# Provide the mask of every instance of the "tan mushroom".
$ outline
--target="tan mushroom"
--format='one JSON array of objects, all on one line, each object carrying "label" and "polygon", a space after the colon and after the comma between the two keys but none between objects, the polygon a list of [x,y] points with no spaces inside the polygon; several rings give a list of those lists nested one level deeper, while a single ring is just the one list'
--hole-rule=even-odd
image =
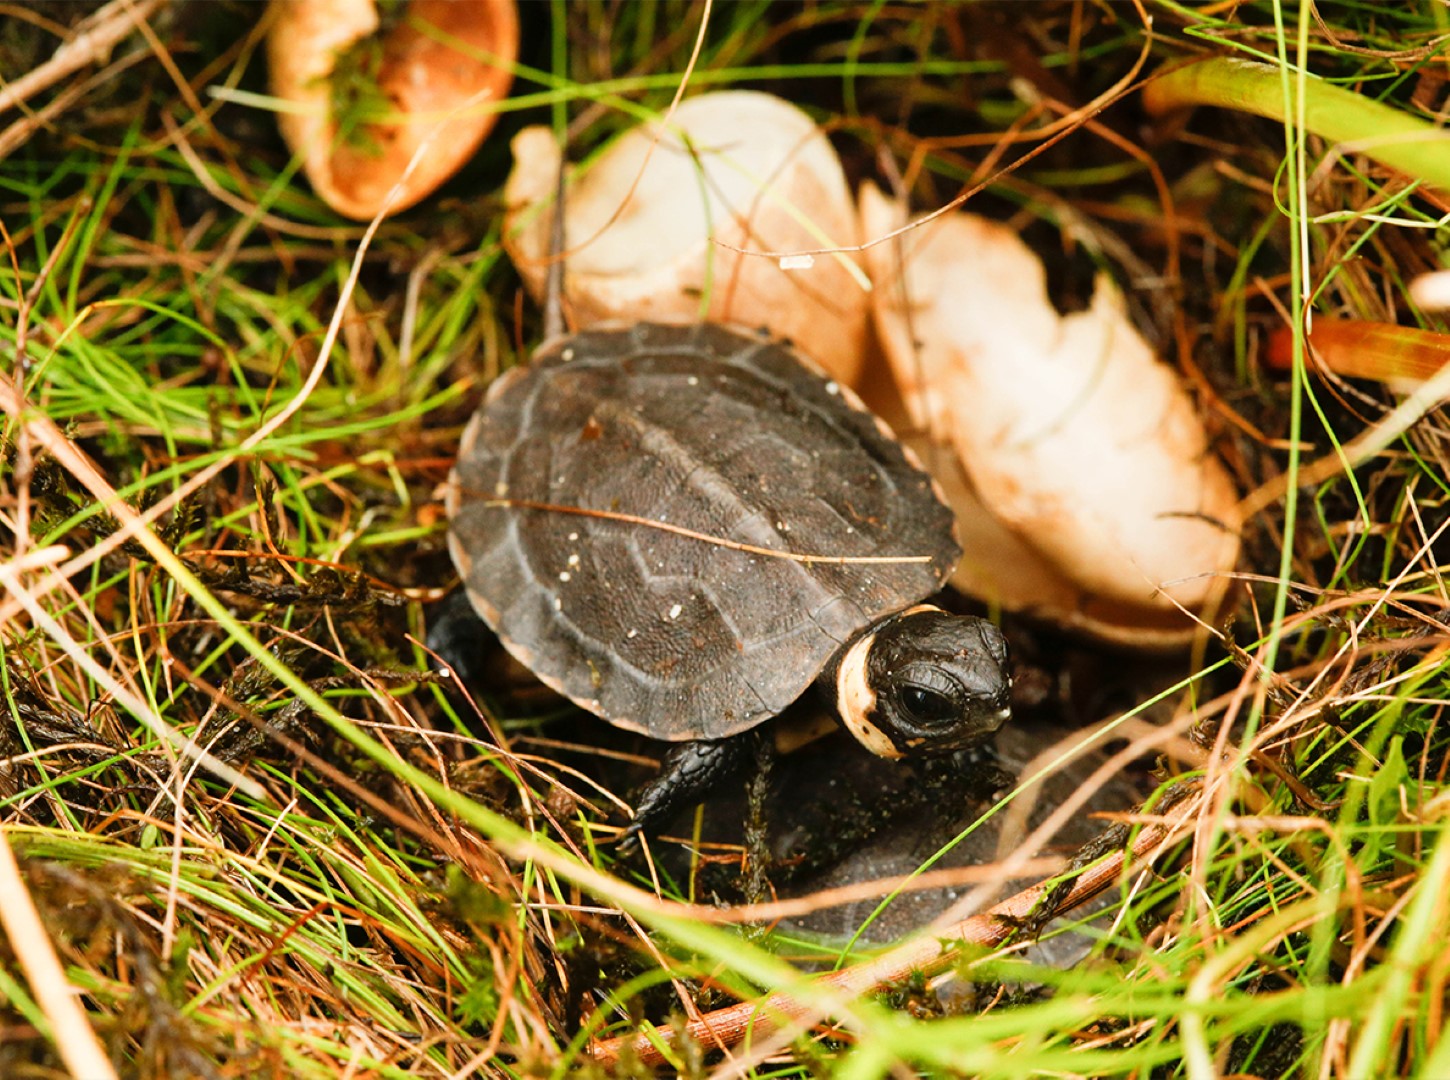
[{"label": "tan mushroom", "polygon": [[[376,215],[401,180],[401,189],[387,209],[394,213],[413,205],[444,183],[471,157],[495,122],[495,104],[507,95],[518,50],[518,18],[514,0],[413,0],[380,40],[375,87],[390,105],[391,117],[351,133],[341,132],[332,106],[337,92],[333,79],[339,57],[379,32],[381,24],[375,0],[273,0],[267,45],[272,92],[287,104],[278,121],[288,147],[304,155],[303,170],[319,195],[340,214],[363,221]],[[422,154],[410,173],[406,171],[421,146]]]},{"label": "tan mushroom", "polygon": [[[869,249],[877,328],[913,425],[926,431],[955,468],[936,468],[948,482],[961,478],[954,500],[965,525],[979,529],[982,504],[1005,526],[1013,542],[996,548],[1028,575],[1009,588],[998,581],[1004,570],[970,548],[956,582],[969,591],[1122,640],[1136,640],[1139,627],[1191,627],[1174,603],[1199,610],[1218,598],[1239,551],[1237,496],[1227,472],[1210,450],[1202,422],[1171,368],[1157,360],[1128,320],[1120,294],[1103,278],[1087,311],[1060,316],[1048,298],[1043,267],[1011,229],[973,215],[957,212]],[[863,235],[880,237],[905,223],[902,209],[869,184],[862,192]]]},{"label": "tan mushroom", "polygon": [[[840,162],[830,143],[805,113],[779,98],[751,91],[724,91],[688,99],[676,110],[668,129],[655,122],[628,131],[588,164],[572,170],[566,198],[566,303],[579,327],[614,320],[705,318],[768,328],[790,339],[843,383],[853,383],[860,373],[869,320],[868,287],[853,255],[817,255],[798,269],[783,269],[779,259],[742,255],[721,244],[757,251],[793,251],[856,244],[858,222]],[[514,140],[515,167],[507,186],[506,246],[535,298],[544,294],[560,150],[552,134],[545,128],[528,128]]]}]

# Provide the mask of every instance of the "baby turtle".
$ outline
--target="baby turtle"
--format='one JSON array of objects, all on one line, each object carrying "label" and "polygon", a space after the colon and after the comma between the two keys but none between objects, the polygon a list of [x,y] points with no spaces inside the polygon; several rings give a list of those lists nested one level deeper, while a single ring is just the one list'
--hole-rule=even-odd
[{"label": "baby turtle", "polygon": [[[734,738],[784,710],[814,682],[832,699],[845,726],[869,751],[887,758],[952,751],[984,741],[1009,718],[1007,645],[993,624],[919,603],[940,588],[961,556],[952,516],[928,474],[851,392],[827,378],[785,342],[723,325],[638,325],[590,330],[547,342],[530,362],[497,378],[464,434],[448,488],[449,546],[470,603],[514,655],[550,686],[611,724],[683,744],[641,796],[630,831],[653,830],[742,761],[745,740]],[[440,620],[430,638],[435,649],[465,670],[477,631],[455,615]]]}]

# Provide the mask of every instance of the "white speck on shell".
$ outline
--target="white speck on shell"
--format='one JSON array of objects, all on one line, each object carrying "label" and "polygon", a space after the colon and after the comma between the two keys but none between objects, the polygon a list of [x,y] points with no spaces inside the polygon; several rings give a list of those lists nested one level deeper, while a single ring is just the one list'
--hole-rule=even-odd
[{"label": "white speck on shell", "polygon": [[553,606],[556,611],[562,611],[562,599],[559,597],[555,597],[553,601]]},{"label": "white speck on shell", "polygon": [[698,377],[694,376],[689,376],[687,379],[687,384],[691,386],[696,386],[699,382]]},{"label": "white speck on shell", "polygon": [[840,385],[835,381],[833,380],[826,383],[825,388],[827,393],[833,396],[838,395],[840,391]]},{"label": "white speck on shell", "polygon": [[638,629],[630,629],[626,634],[626,638],[631,640],[635,638],[638,634]]},{"label": "white speck on shell", "polygon": [[565,362],[573,360],[576,352],[572,346],[561,350],[561,357]]},{"label": "white speck on shell", "polygon": [[558,576],[561,582],[568,582],[571,578],[570,572],[565,571],[561,571]]},{"label": "white speck on shell", "polygon": [[576,532],[570,532],[567,538],[571,541],[577,541],[579,538],[579,534]]},{"label": "white speck on shell", "polygon": [[684,607],[680,604],[676,603],[669,610],[667,617],[672,620],[676,619],[681,613]]},{"label": "white speck on shell", "polygon": [[580,556],[576,553],[571,553],[568,558],[567,565],[572,568],[577,568],[580,564]]},{"label": "white speck on shell", "polygon": [[495,496],[501,498],[507,496],[509,488],[507,482],[501,480],[495,483]]}]

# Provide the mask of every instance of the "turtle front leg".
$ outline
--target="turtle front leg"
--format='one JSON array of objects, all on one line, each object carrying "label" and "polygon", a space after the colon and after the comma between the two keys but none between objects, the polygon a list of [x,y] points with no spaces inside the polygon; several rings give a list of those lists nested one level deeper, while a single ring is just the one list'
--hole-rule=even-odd
[{"label": "turtle front leg", "polygon": [[680,809],[699,802],[711,790],[741,768],[751,757],[751,738],[738,736],[720,740],[701,740],[680,744],[665,755],[660,775],[646,785],[639,795],[633,820],[625,830],[624,841],[631,844],[640,833],[655,833]]},{"label": "turtle front leg", "polygon": [[453,591],[433,608],[428,619],[427,646],[465,683],[472,684],[478,682],[480,660],[484,652],[483,643],[490,633],[473,608],[466,591],[460,588]]}]

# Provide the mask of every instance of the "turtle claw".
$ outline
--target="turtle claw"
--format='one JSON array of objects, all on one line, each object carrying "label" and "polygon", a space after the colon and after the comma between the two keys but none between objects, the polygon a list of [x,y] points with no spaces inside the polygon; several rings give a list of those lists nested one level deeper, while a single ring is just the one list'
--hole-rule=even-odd
[{"label": "turtle claw", "polygon": [[616,842],[616,851],[619,855],[629,857],[640,851],[644,830],[639,820],[635,818],[622,831]]}]

